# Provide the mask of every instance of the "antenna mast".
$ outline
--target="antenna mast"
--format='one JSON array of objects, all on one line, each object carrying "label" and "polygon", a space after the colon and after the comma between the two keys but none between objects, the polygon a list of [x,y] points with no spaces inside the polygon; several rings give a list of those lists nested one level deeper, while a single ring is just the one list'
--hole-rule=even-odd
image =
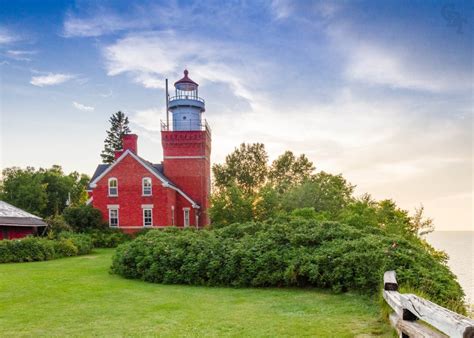
[{"label": "antenna mast", "polygon": [[169,101],[168,84],[168,79],[165,79],[166,95],[166,121],[167,129],[169,132]]}]

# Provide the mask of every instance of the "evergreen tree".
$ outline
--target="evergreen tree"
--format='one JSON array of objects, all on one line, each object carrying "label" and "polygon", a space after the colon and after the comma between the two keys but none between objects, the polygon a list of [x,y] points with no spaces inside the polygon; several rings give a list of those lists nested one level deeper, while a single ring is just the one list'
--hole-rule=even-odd
[{"label": "evergreen tree", "polygon": [[128,125],[129,121],[125,114],[120,111],[112,115],[109,120],[111,124],[111,128],[107,132],[107,137],[104,142],[104,149],[101,154],[102,159],[104,163],[112,163],[115,158],[115,151],[122,149],[122,137],[123,135],[131,133],[131,131]]}]

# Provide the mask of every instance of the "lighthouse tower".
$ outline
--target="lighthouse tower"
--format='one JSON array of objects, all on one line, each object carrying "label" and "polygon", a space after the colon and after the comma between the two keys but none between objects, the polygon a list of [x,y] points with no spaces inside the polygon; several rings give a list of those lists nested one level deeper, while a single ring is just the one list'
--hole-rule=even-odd
[{"label": "lighthouse tower", "polygon": [[188,77],[188,71],[184,69],[184,77],[174,83],[175,95],[168,98],[167,106],[172,115],[172,122],[170,126],[167,118],[167,124],[162,123],[162,142],[164,159],[163,164],[164,174],[180,189],[186,192],[198,205],[193,206],[194,219],[190,222],[197,226],[203,226],[209,224],[209,217],[208,212],[210,192],[210,165],[211,143],[211,130],[207,123],[202,117],[205,107],[205,101],[198,96],[198,84]]}]

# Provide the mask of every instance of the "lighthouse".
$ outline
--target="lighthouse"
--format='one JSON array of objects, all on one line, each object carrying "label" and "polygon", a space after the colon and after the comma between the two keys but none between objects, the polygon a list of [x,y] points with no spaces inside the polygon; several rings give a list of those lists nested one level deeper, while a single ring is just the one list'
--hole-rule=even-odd
[{"label": "lighthouse", "polygon": [[211,133],[211,129],[203,117],[205,110],[205,101],[198,94],[198,84],[190,79],[188,70],[184,70],[184,77],[174,83],[175,91],[173,96],[167,98],[167,108],[172,116],[170,126],[168,118],[166,123],[162,123],[161,133],[163,150],[163,165],[164,175],[170,179],[178,188],[186,192],[196,203],[193,207],[194,223],[199,226],[209,225],[209,217],[208,212],[211,182],[210,177]]}]

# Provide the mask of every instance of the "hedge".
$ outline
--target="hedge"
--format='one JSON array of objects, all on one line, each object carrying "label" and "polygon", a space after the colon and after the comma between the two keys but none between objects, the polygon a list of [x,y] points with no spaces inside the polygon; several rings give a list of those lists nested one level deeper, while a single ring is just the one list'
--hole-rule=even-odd
[{"label": "hedge", "polygon": [[81,234],[63,233],[60,238],[54,240],[36,237],[28,237],[16,240],[0,240],[0,263],[23,262],[42,261],[65,257],[87,254],[91,252],[92,248],[92,242],[89,236]]},{"label": "hedge", "polygon": [[371,293],[379,291],[383,274],[387,270],[396,270],[399,282],[424,292],[434,301],[457,311],[463,311],[463,291],[441,255],[433,255],[423,242],[385,234],[378,229],[359,229],[339,223],[300,219],[276,224],[255,223],[235,224],[213,230],[176,229],[154,230],[118,247],[110,271],[128,278],[142,279],[149,282],[162,283],[246,287],[288,286],[329,288],[339,293],[350,290]]}]

